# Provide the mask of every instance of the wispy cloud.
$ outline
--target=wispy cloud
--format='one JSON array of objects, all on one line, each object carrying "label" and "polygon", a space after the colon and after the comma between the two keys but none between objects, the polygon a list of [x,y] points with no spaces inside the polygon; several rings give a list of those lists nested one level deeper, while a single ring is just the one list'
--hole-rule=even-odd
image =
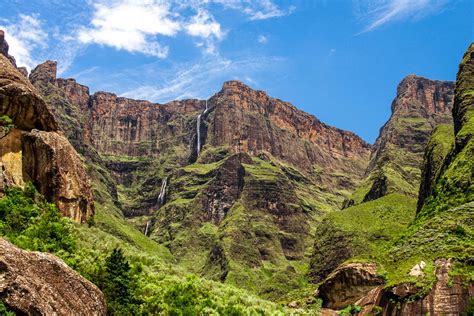
[{"label": "wispy cloud", "polygon": [[6,25],[0,25],[0,29],[4,29],[6,32],[6,39],[10,47],[10,54],[15,57],[18,65],[21,66],[25,66],[29,69],[33,68],[38,62],[34,57],[33,52],[35,49],[47,47],[47,33],[42,28],[42,24],[37,15],[25,15],[21,14],[16,21],[5,21]]},{"label": "wispy cloud", "polygon": [[257,1],[241,0],[209,0],[209,2],[214,2],[222,4],[226,8],[237,10],[241,11],[249,17],[249,19],[253,21],[258,20],[263,20],[285,16],[290,14],[297,8],[292,5],[286,8],[282,8],[270,0],[261,0]]},{"label": "wispy cloud", "polygon": [[140,86],[124,92],[122,96],[141,99],[151,100],[157,102],[166,102],[170,100],[190,98],[204,98],[209,97],[209,91],[216,92],[220,87],[223,81],[235,79],[246,80],[251,84],[255,84],[254,77],[264,72],[268,72],[278,64],[284,62],[284,59],[277,57],[252,57],[248,57],[233,60],[220,57],[216,58],[205,58],[195,63],[186,63],[176,65],[168,71],[163,73],[161,77],[154,82],[161,82],[155,85],[148,85]]},{"label": "wispy cloud", "polygon": [[361,33],[373,31],[381,26],[395,21],[410,20],[414,20],[422,18],[426,16],[439,13],[444,9],[449,1],[447,0],[375,0],[371,1],[361,0],[356,0],[355,2],[356,15],[367,24]]}]

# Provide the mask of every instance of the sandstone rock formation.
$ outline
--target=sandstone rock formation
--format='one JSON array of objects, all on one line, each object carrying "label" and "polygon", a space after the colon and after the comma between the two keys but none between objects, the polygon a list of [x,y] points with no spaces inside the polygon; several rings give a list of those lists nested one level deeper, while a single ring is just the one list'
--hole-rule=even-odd
[{"label": "sandstone rock formation", "polygon": [[93,202],[89,179],[80,157],[64,136],[54,132],[47,132],[35,130],[24,134],[22,138],[23,163],[23,173],[25,181],[31,181],[41,194],[56,204],[63,215],[68,217],[77,222],[84,223],[94,214]]},{"label": "sandstone rock formation", "polygon": [[355,303],[364,309],[358,315],[372,315],[375,310],[377,305],[382,312],[378,315],[389,316],[416,315],[443,315],[450,316],[461,315],[466,309],[470,301],[474,296],[474,284],[466,286],[459,276],[449,276],[449,272],[453,266],[453,261],[449,259],[439,259],[435,261],[435,271],[436,281],[431,290],[426,294],[421,293],[421,289],[411,283],[405,283],[389,288],[385,288],[381,286],[374,288],[363,298]]},{"label": "sandstone rock formation", "polygon": [[8,134],[0,138],[1,151],[0,161],[1,173],[0,192],[5,185],[17,185],[21,186],[27,181],[31,180],[42,194],[50,201],[55,202],[61,212],[79,222],[85,222],[93,213],[93,203],[89,180],[82,161],[68,141],[61,133],[56,120],[37,91],[32,85],[4,56],[0,54],[0,116],[5,116],[11,119],[14,128],[9,130]]},{"label": "sandstone rock formation", "polygon": [[10,55],[9,54],[9,46],[6,40],[5,39],[5,34],[3,30],[0,30],[0,54],[4,56],[16,67],[16,63],[14,57]]},{"label": "sandstone rock formation", "polygon": [[338,268],[332,273],[326,279],[319,287],[319,295],[323,301],[323,307],[334,309],[341,309],[356,302],[367,294],[371,290],[379,285],[383,284],[383,279],[377,273],[377,266],[372,263],[349,263]]},{"label": "sandstone rock formation", "polygon": [[0,298],[8,308],[21,315],[106,315],[106,304],[102,292],[93,284],[68,267],[64,262],[53,255],[39,252],[30,252],[19,249],[5,240],[0,238]]}]

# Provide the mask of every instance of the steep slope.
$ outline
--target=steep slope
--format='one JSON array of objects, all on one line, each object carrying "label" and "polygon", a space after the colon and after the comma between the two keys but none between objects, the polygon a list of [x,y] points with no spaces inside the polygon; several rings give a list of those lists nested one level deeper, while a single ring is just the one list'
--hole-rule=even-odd
[{"label": "steep slope", "polygon": [[[412,223],[388,243],[381,247],[369,239],[364,240],[375,248],[370,251],[365,250],[357,252],[348,262],[360,261],[367,262],[376,269],[376,273],[371,275],[365,267],[359,266],[355,269],[346,262],[324,280],[320,286],[320,295],[323,299],[323,307],[340,308],[344,305],[353,304],[360,305],[359,312],[364,315],[378,311],[385,315],[398,315],[441,314],[458,315],[463,312],[472,313],[472,309],[466,312],[473,298],[474,278],[472,267],[472,259],[474,252],[474,237],[472,179],[474,169],[472,129],[472,111],[474,104],[471,93],[474,86],[474,45],[470,45],[460,65],[456,83],[453,109],[454,131],[453,141],[453,125],[440,125],[432,135],[424,154],[423,180],[420,186],[419,209]],[[342,211],[345,222],[350,223],[364,214],[361,210],[355,210],[355,214],[349,214],[354,207]],[[355,206],[355,208],[380,202],[385,198],[380,198],[374,201]],[[367,222],[365,229],[374,229],[378,226]],[[345,289],[341,296],[337,297],[337,291],[340,287]],[[357,229],[351,228],[348,233],[355,234]],[[379,275],[384,276],[381,282]]]},{"label": "steep slope", "polygon": [[360,187],[352,195],[351,199],[345,202],[346,207],[355,204],[376,199],[382,196],[395,192],[401,193],[415,198],[420,182],[424,149],[434,128],[438,125],[452,122],[451,115],[454,85],[450,82],[429,80],[415,75],[410,75],[403,79],[398,86],[396,97],[392,103],[392,114],[388,121],[381,129],[372,153],[370,163],[366,171],[366,178]]},{"label": "steep slope", "polygon": [[[113,210],[117,205],[134,225],[161,244],[166,245],[183,265],[210,278],[250,288],[255,291],[277,297],[305,282],[304,275],[315,225],[326,212],[339,208],[349,192],[356,187],[366,167],[371,147],[354,134],[325,125],[312,116],[298,110],[290,104],[270,97],[261,91],[255,91],[239,82],[233,81],[225,83],[221,91],[206,101],[193,100],[173,101],[164,105],[118,97],[112,93],[100,92],[88,96],[88,89],[71,79],[56,79],[56,63],[47,61],[31,72],[30,80],[44,94],[50,108],[72,142],[87,159],[94,181],[96,199]],[[114,187],[118,188],[118,203],[113,206],[108,202],[114,195]],[[264,286],[254,287],[260,281]],[[262,243],[258,249],[253,246]]]}]

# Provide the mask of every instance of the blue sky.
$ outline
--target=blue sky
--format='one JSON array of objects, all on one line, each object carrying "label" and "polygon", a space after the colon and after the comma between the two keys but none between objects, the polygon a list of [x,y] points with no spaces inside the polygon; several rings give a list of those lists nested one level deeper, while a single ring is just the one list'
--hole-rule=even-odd
[{"label": "blue sky", "polygon": [[6,30],[6,37],[19,64],[31,68],[47,59],[58,60],[61,77],[72,77],[96,91],[103,90],[125,96],[163,103],[170,100],[188,98],[206,98],[218,91],[225,80],[238,79],[257,89],[265,90],[272,96],[288,101],[329,124],[355,132],[369,142],[374,142],[380,128],[390,115],[390,107],[398,82],[405,76],[413,73],[433,79],[454,80],[459,62],[465,49],[474,38],[474,0],[297,0],[293,1],[205,0],[201,1],[117,0],[0,0],[0,28]]}]

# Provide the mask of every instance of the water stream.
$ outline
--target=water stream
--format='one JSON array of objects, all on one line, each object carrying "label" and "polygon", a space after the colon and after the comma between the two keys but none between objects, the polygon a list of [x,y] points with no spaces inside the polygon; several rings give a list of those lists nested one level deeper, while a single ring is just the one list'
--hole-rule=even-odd
[{"label": "water stream", "polygon": [[166,190],[167,185],[167,181],[168,177],[165,177],[162,182],[162,184],[160,190],[159,197],[158,195],[157,201],[158,207],[160,207],[164,204],[165,200]]},{"label": "water stream", "polygon": [[145,236],[148,236],[149,230],[149,228],[151,220],[148,220],[146,224],[145,230],[144,233]]},{"label": "water stream", "polygon": [[197,116],[197,124],[196,128],[197,132],[197,143],[196,150],[197,156],[199,156],[201,148],[201,119],[202,115],[207,113],[208,109],[208,100],[206,100],[205,103],[205,108],[203,112]]}]

